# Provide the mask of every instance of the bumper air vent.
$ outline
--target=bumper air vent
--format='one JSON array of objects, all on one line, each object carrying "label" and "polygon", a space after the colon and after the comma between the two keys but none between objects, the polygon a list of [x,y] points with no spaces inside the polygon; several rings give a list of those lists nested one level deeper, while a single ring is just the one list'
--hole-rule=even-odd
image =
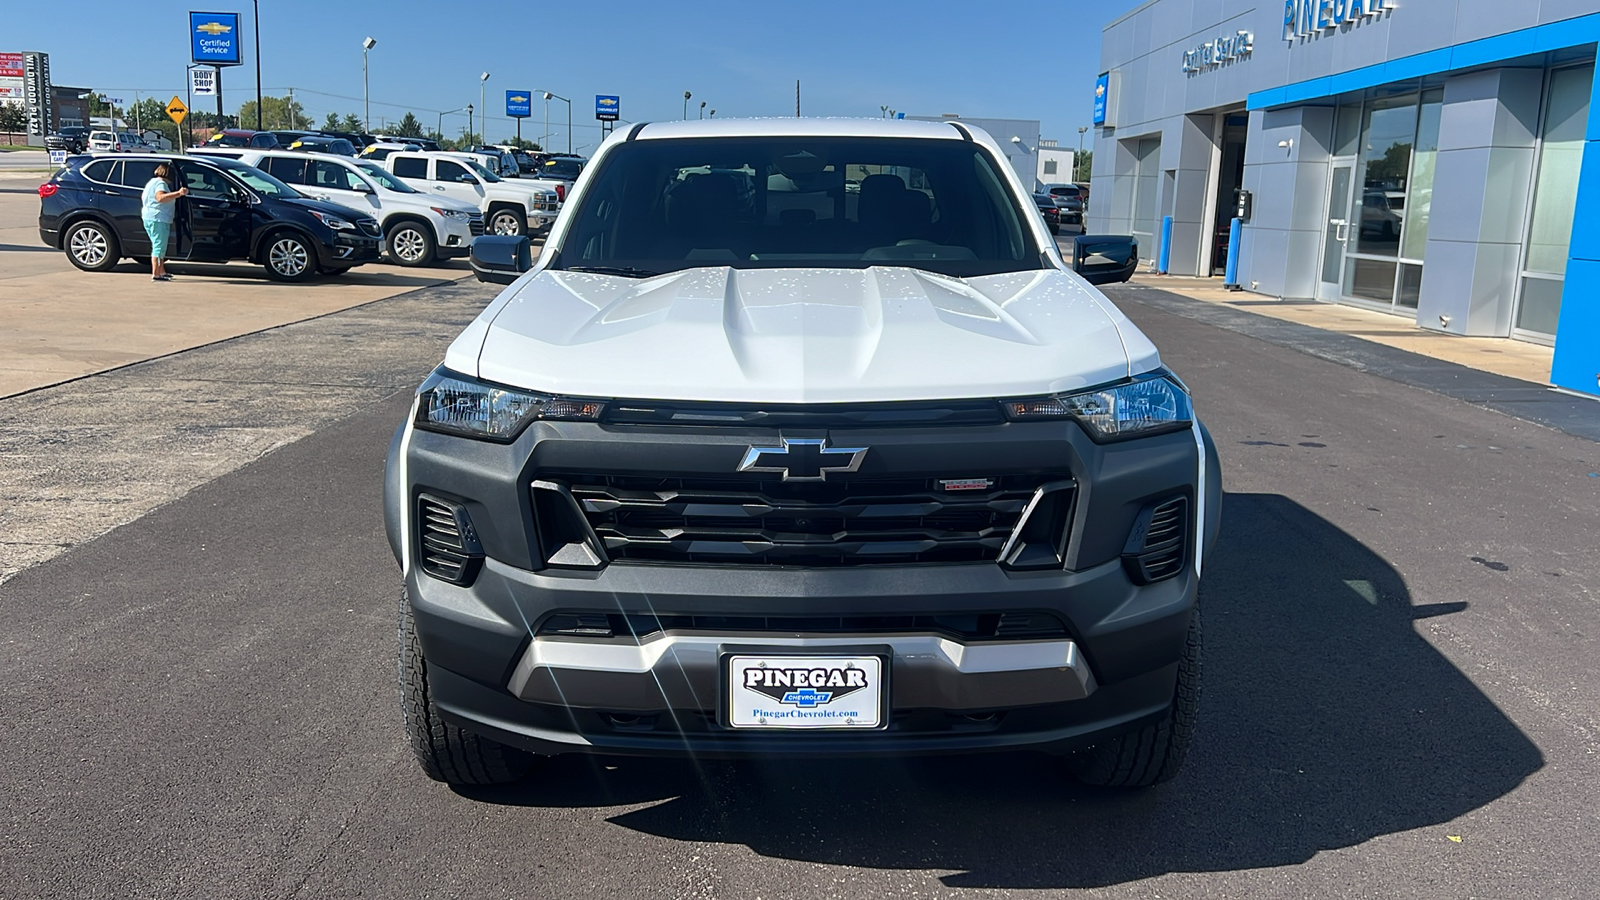
[{"label": "bumper air vent", "polygon": [[1175,497],[1146,507],[1136,520],[1122,557],[1124,565],[1131,579],[1138,584],[1148,584],[1175,576],[1181,572],[1186,561],[1190,526],[1187,497]]},{"label": "bumper air vent", "polygon": [[533,485],[539,538],[546,561],[552,565],[596,566],[615,561],[727,565],[830,567],[866,565],[997,562],[1016,568],[1061,566],[1075,483],[1039,475],[1007,475],[971,480],[977,487],[947,490],[948,479],[859,477],[808,483],[754,478],[622,476],[553,473]]},{"label": "bumper air vent", "polygon": [[470,234],[475,237],[483,235],[485,231],[484,218],[481,213],[471,213],[468,220]]},{"label": "bumper air vent", "polygon": [[474,580],[482,564],[484,553],[466,511],[461,506],[427,495],[418,497],[416,521],[418,563],[423,571],[431,577],[457,585],[468,585]]}]

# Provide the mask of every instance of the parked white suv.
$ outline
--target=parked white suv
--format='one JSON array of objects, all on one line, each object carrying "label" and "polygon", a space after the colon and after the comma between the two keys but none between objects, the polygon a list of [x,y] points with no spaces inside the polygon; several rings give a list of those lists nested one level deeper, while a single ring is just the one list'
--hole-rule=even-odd
[{"label": "parked white suv", "polygon": [[87,148],[90,152],[122,152],[128,149],[123,143],[119,135],[110,131],[97,130],[91,132],[88,139]]},{"label": "parked white suv", "polygon": [[476,206],[484,215],[488,234],[517,235],[546,228],[556,217],[561,202],[552,184],[534,179],[504,180],[486,169],[473,154],[442,152],[394,152],[381,162],[384,168],[417,189],[436,197],[447,197]]},{"label": "parked white suv", "polygon": [[392,175],[375,162],[316,153],[286,151],[246,150],[237,155],[241,162],[260,168],[312,198],[333,202],[377,218],[385,238],[385,253],[402,266],[426,266],[441,258],[465,256],[474,237],[484,232],[483,217],[476,206],[418,190]]}]

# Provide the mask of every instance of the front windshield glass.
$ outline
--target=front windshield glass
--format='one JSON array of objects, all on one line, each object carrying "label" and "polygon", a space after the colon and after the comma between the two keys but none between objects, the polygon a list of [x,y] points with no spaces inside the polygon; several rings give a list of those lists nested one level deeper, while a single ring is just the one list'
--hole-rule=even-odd
[{"label": "front windshield glass", "polygon": [[470,168],[483,180],[489,183],[493,183],[501,181],[501,179],[478,162],[474,160],[463,160],[464,164]]},{"label": "front windshield glass", "polygon": [[355,163],[361,172],[387,189],[400,193],[421,193],[395,177],[382,167],[370,162],[360,161]]},{"label": "front windshield glass", "polygon": [[207,160],[213,165],[226,171],[263,196],[275,199],[297,199],[303,196],[290,186],[259,169],[234,160],[219,158]]},{"label": "front windshield glass", "polygon": [[961,277],[1041,268],[1045,263],[1025,217],[1038,214],[1019,203],[991,154],[970,140],[765,137],[648,140],[625,143],[609,153],[589,184],[558,249],[556,268],[626,269],[635,275],[705,266],[745,268],[907,266]]},{"label": "front windshield glass", "polygon": [[228,134],[220,134],[211,138],[207,143],[233,147],[244,147],[249,145],[249,139],[243,136]]}]

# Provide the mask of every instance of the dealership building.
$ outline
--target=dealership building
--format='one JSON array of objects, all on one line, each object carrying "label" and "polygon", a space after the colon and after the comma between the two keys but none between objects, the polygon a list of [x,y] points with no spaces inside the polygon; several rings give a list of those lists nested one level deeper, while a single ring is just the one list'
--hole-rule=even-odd
[{"label": "dealership building", "polygon": [[1228,263],[1231,219],[1241,217],[1237,276],[1240,287],[1272,297],[1345,303],[1407,317],[1422,328],[1462,335],[1511,337],[1554,345],[1553,385],[1600,396],[1600,230],[1582,224],[1600,222],[1600,119],[1590,120],[1600,19],[1600,0],[1152,0],[1104,28],[1096,102],[1090,231],[1136,234],[1145,257],[1164,258],[1170,274],[1220,276]]}]

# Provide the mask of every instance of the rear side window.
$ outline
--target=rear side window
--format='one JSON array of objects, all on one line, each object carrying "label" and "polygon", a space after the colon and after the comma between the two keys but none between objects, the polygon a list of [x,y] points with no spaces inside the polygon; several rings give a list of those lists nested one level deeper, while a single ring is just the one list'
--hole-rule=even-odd
[{"label": "rear side window", "polygon": [[109,184],[120,183],[115,180],[115,168],[120,165],[120,161],[110,160],[97,160],[83,166],[80,170],[84,177],[94,181]]},{"label": "rear side window", "polygon": [[127,160],[123,162],[120,183],[127,186],[142,189],[155,175],[155,170],[159,163],[155,160]]},{"label": "rear side window", "polygon": [[454,162],[447,160],[438,160],[436,180],[448,182],[465,183],[471,183],[475,181],[466,168]]},{"label": "rear side window", "polygon": [[343,166],[336,163],[318,160],[310,164],[310,168],[312,175],[312,183],[319,187],[341,190],[357,190],[356,183],[360,181],[359,177]]},{"label": "rear side window", "polygon": [[259,133],[252,136],[250,142],[251,147],[266,148],[278,146],[277,138],[269,133]]},{"label": "rear side window", "polygon": [[426,159],[414,157],[402,157],[395,160],[392,170],[397,177],[426,179],[428,176]]},{"label": "rear side window", "polygon": [[271,157],[264,160],[260,167],[281,181],[292,185],[299,184],[305,184],[306,160],[277,157]]}]

